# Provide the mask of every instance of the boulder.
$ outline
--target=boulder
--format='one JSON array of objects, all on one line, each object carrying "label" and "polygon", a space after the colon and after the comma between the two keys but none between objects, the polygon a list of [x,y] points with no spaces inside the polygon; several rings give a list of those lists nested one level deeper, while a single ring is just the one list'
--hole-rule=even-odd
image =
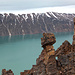
[{"label": "boulder", "polygon": [[14,75],[13,71],[11,69],[7,71],[5,70],[7,69],[3,69],[2,71],[2,75]]}]

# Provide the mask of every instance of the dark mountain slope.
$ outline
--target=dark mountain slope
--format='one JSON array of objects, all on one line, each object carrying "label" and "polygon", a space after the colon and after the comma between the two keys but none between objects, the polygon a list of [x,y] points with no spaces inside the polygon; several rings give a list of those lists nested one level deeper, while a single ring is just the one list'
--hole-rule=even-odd
[{"label": "dark mountain slope", "polygon": [[33,34],[47,32],[62,32],[73,31],[73,19],[75,15],[75,14],[71,14],[61,13],[52,12],[48,12],[46,13],[40,13],[34,14],[36,13],[29,14],[25,14],[19,15],[21,14],[16,15],[11,13],[7,14],[6,13],[4,14],[0,14],[0,36],[13,35],[18,35]]}]

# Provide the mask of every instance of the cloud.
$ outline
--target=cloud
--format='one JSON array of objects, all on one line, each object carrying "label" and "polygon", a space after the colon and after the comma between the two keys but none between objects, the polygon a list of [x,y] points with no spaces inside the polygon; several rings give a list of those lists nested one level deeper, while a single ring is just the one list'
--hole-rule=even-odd
[{"label": "cloud", "polygon": [[54,7],[47,7],[34,9],[21,10],[13,10],[5,11],[1,11],[0,13],[9,13],[7,14],[12,13],[17,15],[18,14],[22,14],[35,13],[35,14],[40,13],[52,12],[65,13],[74,13],[75,15],[75,11],[74,8],[75,10],[75,5],[71,5],[69,6]]},{"label": "cloud", "polygon": [[73,5],[75,5],[75,0],[0,0],[0,10],[12,10],[10,9],[15,10],[28,9],[35,8],[48,7],[62,6]]}]

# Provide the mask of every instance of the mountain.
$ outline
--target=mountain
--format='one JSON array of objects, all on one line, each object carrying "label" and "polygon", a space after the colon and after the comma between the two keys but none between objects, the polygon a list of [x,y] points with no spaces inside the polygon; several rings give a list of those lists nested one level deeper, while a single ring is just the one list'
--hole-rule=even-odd
[{"label": "mountain", "polygon": [[18,35],[33,34],[39,33],[50,32],[64,32],[73,31],[73,19],[75,16],[75,14],[69,14],[63,13],[51,12],[48,12],[44,13],[40,13],[34,14],[36,13],[24,14],[20,14],[16,15],[12,13],[6,14],[8,13],[0,14],[0,36],[5,36],[10,35],[8,36],[14,35]]}]

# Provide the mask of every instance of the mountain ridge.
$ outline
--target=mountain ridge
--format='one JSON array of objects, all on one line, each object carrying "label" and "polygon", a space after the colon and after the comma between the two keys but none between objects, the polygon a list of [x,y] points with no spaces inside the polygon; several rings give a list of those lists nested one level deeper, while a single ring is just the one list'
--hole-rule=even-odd
[{"label": "mountain ridge", "polygon": [[14,35],[18,35],[33,34],[39,33],[50,32],[64,32],[73,31],[73,19],[75,16],[75,14],[62,13],[52,12],[48,12],[44,13],[39,13],[35,14],[37,13],[24,14],[20,14],[16,15],[12,13],[6,14],[8,13],[0,14],[0,36],[4,36],[9,35],[9,36]]}]

